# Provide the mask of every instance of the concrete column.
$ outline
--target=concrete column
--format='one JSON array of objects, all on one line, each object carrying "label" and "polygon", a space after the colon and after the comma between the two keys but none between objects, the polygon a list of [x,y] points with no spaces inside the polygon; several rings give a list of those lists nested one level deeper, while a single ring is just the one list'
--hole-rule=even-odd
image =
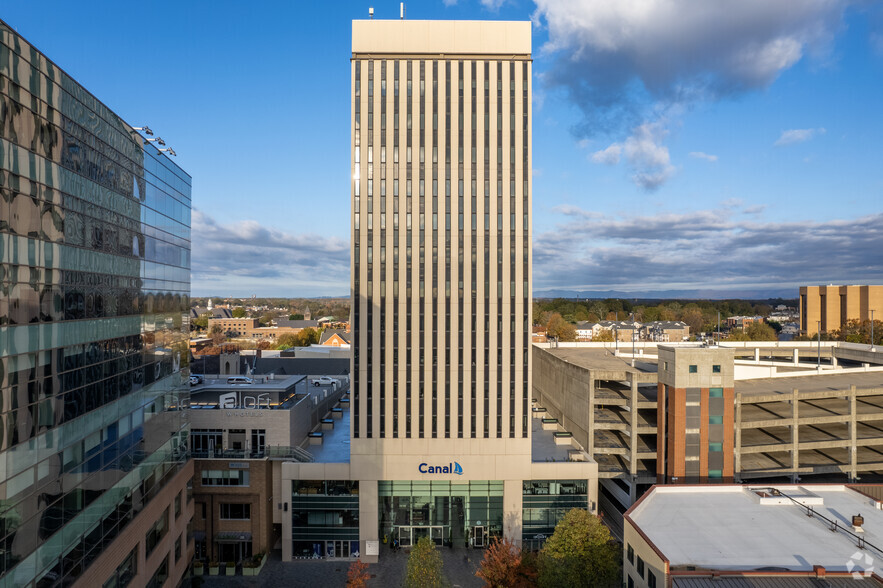
[{"label": "concrete column", "polygon": [[519,546],[522,544],[522,533],[523,523],[522,519],[523,507],[523,482],[520,480],[505,480],[504,485],[503,508],[503,536]]},{"label": "concrete column", "polygon": [[741,432],[742,410],[742,404],[738,393],[735,398],[735,411],[734,434],[734,475],[737,481],[740,479],[741,467]]},{"label": "concrete column", "polygon": [[360,480],[359,485],[359,526],[360,548],[360,560],[366,563],[375,563],[379,560],[377,555],[366,555],[366,541],[379,541],[378,483],[376,480]]},{"label": "concrete column", "polygon": [[833,349],[832,351],[831,362],[833,367],[837,367],[838,366],[838,362],[837,358],[833,353]]},{"label": "concrete column", "polygon": [[799,403],[798,399],[799,393],[797,389],[793,389],[791,401],[792,407],[791,430],[791,455],[792,481],[796,482],[798,477],[799,459],[799,428],[798,424],[799,416],[799,412],[798,407]]},{"label": "concrete column", "polygon": [[638,384],[633,374],[629,373],[628,375],[631,388],[630,393],[630,412],[629,416],[630,436],[630,454],[629,473],[633,476],[637,475],[638,429]]},{"label": "concrete column", "polygon": [[759,362],[760,360],[760,350],[759,348],[755,348],[754,351],[754,358],[755,362]]},{"label": "concrete column", "polygon": [[849,416],[850,414],[849,422],[850,444],[849,450],[850,454],[850,481],[855,482],[857,477],[857,405],[856,386],[851,384],[849,394],[849,401],[850,405]]},{"label": "concrete column", "polygon": [[799,351],[796,347],[793,351],[793,364],[798,366],[799,362]]}]

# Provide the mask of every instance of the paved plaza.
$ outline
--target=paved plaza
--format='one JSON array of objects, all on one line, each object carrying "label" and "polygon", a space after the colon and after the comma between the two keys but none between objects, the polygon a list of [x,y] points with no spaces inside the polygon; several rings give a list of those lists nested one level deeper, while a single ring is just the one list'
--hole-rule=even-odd
[{"label": "paved plaza", "polygon": [[[326,587],[345,587],[347,572],[352,560],[303,560],[286,563],[281,562],[279,551],[274,551],[258,577],[231,576],[203,576],[203,588],[239,588]],[[444,563],[444,573],[451,586],[463,588],[480,587],[485,584],[475,575],[485,551],[478,549],[452,548],[438,548]],[[368,572],[371,577],[368,587],[400,587],[404,580],[408,555],[404,549],[396,552],[383,545],[379,562],[368,566]]]}]

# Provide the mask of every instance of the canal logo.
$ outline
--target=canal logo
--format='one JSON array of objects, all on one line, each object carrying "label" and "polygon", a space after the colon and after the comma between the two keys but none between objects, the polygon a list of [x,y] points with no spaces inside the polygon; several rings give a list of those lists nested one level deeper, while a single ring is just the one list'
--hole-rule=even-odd
[{"label": "canal logo", "polygon": [[463,470],[460,464],[457,462],[450,463],[446,465],[430,465],[424,462],[418,466],[418,472],[426,474],[452,474],[463,475]]}]

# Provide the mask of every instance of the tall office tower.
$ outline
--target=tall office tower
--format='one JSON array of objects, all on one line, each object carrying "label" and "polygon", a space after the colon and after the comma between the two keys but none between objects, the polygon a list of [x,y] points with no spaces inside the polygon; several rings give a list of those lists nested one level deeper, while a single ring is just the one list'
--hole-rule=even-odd
[{"label": "tall office tower", "polygon": [[186,458],[187,419],[188,391],[183,377],[186,372],[190,265],[190,177],[51,61],[0,20],[0,587],[176,585],[188,566],[193,547],[185,531],[193,510],[187,489],[193,466]]},{"label": "tall office tower", "polygon": [[[365,481],[378,480],[380,501],[423,493],[411,479],[457,480],[470,485],[465,495],[493,506],[473,519],[501,525],[504,480],[516,480],[519,505],[524,461],[510,458],[530,456],[529,388],[530,376],[531,251],[529,234],[531,198],[531,34],[529,22],[353,21],[352,58],[352,212],[353,378],[351,459],[354,479],[362,480],[362,496],[372,495]],[[414,513],[381,513],[380,518],[406,517],[417,527]],[[436,464],[440,469],[427,477],[424,470]]]}]

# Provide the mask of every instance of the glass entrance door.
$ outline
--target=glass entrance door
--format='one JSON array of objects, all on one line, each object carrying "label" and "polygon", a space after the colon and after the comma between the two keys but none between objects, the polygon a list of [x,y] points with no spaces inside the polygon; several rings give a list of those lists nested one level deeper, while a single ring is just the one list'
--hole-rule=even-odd
[{"label": "glass entrance door", "polygon": [[473,526],[473,546],[477,548],[481,548],[485,547],[486,537],[486,527],[482,526]]}]

